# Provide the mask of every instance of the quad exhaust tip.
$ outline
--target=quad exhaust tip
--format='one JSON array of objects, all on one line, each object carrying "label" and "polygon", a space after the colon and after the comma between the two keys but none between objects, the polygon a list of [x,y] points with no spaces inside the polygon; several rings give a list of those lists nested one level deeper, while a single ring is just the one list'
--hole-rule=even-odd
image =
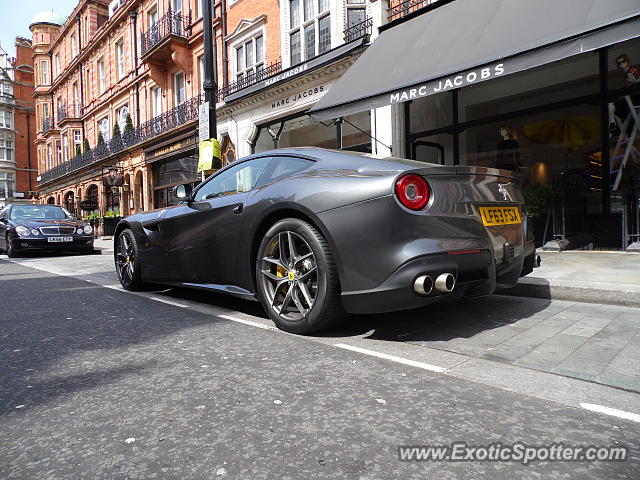
[{"label": "quad exhaust tip", "polygon": [[448,293],[452,292],[455,286],[455,277],[450,273],[441,273],[437,278],[435,282],[435,287],[439,292],[444,293]]},{"label": "quad exhaust tip", "polygon": [[542,261],[540,255],[536,254],[535,256],[534,263],[534,268],[537,268],[541,266]]},{"label": "quad exhaust tip", "polygon": [[422,295],[428,295],[432,292],[433,288],[433,282],[432,278],[428,275],[422,275],[417,277],[414,283],[414,290],[417,294]]}]

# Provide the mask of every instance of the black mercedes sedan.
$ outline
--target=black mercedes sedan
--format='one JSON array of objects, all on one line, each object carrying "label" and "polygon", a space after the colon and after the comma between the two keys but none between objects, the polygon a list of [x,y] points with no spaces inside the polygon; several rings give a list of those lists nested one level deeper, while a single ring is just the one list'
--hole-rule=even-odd
[{"label": "black mercedes sedan", "polygon": [[57,250],[74,251],[84,253],[92,253],[94,239],[91,225],[75,217],[62,207],[53,205],[25,204],[11,204],[0,211],[0,250],[5,251],[10,258],[18,257],[22,252],[37,250]]},{"label": "black mercedes sedan", "polygon": [[482,167],[438,165],[396,158],[313,148],[290,148],[255,154],[227,165],[191,191],[189,185],[178,185],[173,192],[183,201],[178,205],[127,217],[117,225],[115,237],[115,266],[122,286],[130,290],[142,289],[149,282],[223,292],[260,301],[272,320],[283,330],[305,334],[331,326],[350,313],[378,313],[420,307],[442,300],[489,295],[497,289],[513,287],[520,276],[530,273],[536,262],[534,240],[528,229],[526,211],[517,176],[513,172]]}]

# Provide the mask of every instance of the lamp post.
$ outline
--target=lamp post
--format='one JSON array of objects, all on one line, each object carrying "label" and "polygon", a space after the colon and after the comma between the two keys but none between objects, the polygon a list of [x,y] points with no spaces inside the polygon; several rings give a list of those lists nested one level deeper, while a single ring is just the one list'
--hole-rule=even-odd
[{"label": "lamp post", "polygon": [[[203,87],[205,96],[205,100],[208,104],[208,121],[209,133],[208,138],[217,140],[216,98],[217,83],[216,52],[215,38],[213,36],[213,29],[212,0],[202,0],[204,39],[204,76]],[[216,169],[221,167],[221,160],[214,157],[212,167]]]}]

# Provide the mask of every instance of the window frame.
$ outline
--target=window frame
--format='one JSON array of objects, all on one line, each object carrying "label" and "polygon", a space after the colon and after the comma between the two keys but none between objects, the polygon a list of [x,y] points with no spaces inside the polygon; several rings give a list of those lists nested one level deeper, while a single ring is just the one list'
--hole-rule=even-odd
[{"label": "window frame", "polygon": [[[186,101],[186,77],[184,71],[178,71],[173,74],[174,106],[183,105]],[[178,87],[178,78],[181,77],[182,85],[180,90]],[[182,95],[181,102],[178,95],[181,89]]]},{"label": "window frame", "polygon": [[[162,90],[160,86],[151,87],[151,107],[152,119],[162,114]],[[155,92],[159,92],[156,99]]]},{"label": "window frame", "polygon": [[106,90],[106,74],[104,62],[104,58],[99,58],[96,63],[98,82],[98,87],[99,95],[103,94]]},{"label": "window frame", "polygon": [[[233,71],[234,79],[236,82],[251,81],[248,79],[256,79],[265,68],[265,36],[262,28],[243,38],[234,43],[232,47],[234,54]],[[258,39],[261,39],[261,58],[258,60]],[[252,61],[251,65],[247,65],[248,52],[251,52],[251,57]],[[242,58],[242,66],[239,62],[239,58]],[[238,54],[242,51],[242,55]]]},{"label": "window frame", "polygon": [[78,53],[77,50],[77,46],[76,31],[75,31],[71,33],[70,40],[71,51],[72,59],[76,57]]},{"label": "window frame", "polygon": [[124,45],[124,41],[125,40],[121,39],[116,42],[115,48],[116,52],[116,65],[117,69],[118,81],[124,78],[126,74],[126,58]]},{"label": "window frame", "polygon": [[[289,47],[289,58],[290,66],[294,66],[316,57],[331,50],[333,41],[332,28],[331,1],[326,2],[327,8],[321,12],[320,9],[324,0],[288,0],[287,18],[285,20],[287,26],[286,33],[286,40]],[[329,25],[329,43],[327,48],[321,50],[320,35],[320,22],[328,18]],[[293,58],[292,39],[294,35],[298,36],[300,48],[300,57],[299,62]],[[308,36],[308,32],[313,32],[313,56],[310,55],[311,50],[307,44]],[[306,19],[305,12],[305,5],[312,4],[312,10],[310,16]],[[297,14],[298,18],[294,21],[294,10],[291,5],[297,2]]]}]

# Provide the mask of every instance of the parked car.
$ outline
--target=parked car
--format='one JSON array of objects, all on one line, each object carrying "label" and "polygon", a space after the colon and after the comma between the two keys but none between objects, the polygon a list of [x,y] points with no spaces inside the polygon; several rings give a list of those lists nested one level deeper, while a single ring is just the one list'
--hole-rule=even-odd
[{"label": "parked car", "polygon": [[385,312],[424,306],[444,299],[488,295],[501,288],[513,287],[519,277],[532,271],[536,255],[532,235],[527,236],[527,218],[518,180],[512,172],[481,167],[436,165],[402,159],[313,148],[291,148],[255,154],[224,167],[191,191],[190,185],[178,185],[173,192],[181,201],[178,205],[126,217],[117,225],[115,238],[115,265],[123,288],[137,291],[148,282],[205,289],[260,300],[271,318],[282,330],[305,334],[331,326],[347,314]]},{"label": "parked car", "polygon": [[62,207],[53,205],[27,204],[10,204],[0,212],[0,250],[5,251],[10,258],[18,257],[22,252],[37,250],[57,250],[74,251],[84,253],[92,253],[94,240],[92,227],[87,223],[75,217]]}]

